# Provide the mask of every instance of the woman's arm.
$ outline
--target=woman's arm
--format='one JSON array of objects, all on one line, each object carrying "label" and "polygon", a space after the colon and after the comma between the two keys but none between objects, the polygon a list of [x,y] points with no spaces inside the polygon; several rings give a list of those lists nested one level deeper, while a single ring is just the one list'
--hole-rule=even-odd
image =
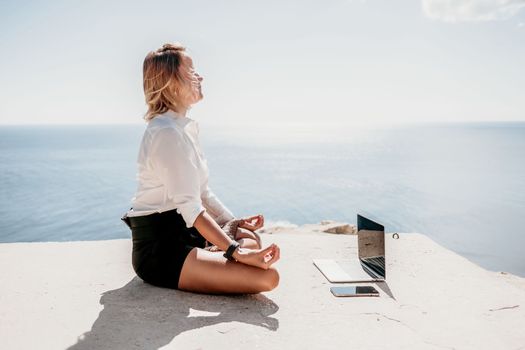
[{"label": "woman's arm", "polygon": [[[238,261],[245,264],[265,269],[267,269],[280,258],[280,250],[278,246],[273,244],[264,249],[254,249],[239,248],[234,252],[233,257]],[[226,251],[229,246],[233,242],[211,217],[206,211],[202,211],[198,216],[194,223],[194,226],[205,239],[214,244],[222,250]]]},{"label": "woman's arm", "polygon": [[202,211],[195,221],[193,225],[205,239],[218,247],[221,251],[226,251],[229,246],[234,242],[220,227],[206,211]]},{"label": "woman's arm", "polygon": [[206,184],[205,190],[201,193],[201,197],[202,203],[205,208],[210,215],[219,225],[223,225],[230,220],[234,219],[234,216],[230,210],[226,207]]}]

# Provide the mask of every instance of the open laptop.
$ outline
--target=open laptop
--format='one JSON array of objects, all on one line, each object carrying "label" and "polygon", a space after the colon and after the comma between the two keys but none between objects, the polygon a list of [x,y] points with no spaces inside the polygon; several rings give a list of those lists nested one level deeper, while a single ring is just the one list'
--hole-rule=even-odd
[{"label": "open laptop", "polygon": [[350,257],[344,261],[336,261],[332,259],[314,259],[313,263],[330,282],[335,283],[370,282],[384,281],[386,279],[385,262],[385,233],[384,226],[363,216],[358,214],[357,216],[358,256]]}]

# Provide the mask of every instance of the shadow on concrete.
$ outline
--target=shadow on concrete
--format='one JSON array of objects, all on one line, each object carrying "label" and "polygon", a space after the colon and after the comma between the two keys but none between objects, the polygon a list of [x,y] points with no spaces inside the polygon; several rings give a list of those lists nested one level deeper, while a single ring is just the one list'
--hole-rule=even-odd
[{"label": "shadow on concrete", "polygon": [[170,343],[175,337],[183,332],[204,327],[234,321],[262,327],[274,331],[278,329],[279,323],[276,318],[268,317],[277,311],[278,307],[273,301],[261,294],[254,295],[220,296],[196,294],[152,286],[135,277],[122,288],[104,292],[100,300],[104,308],[90,330],[79,337],[76,344],[67,349],[73,350],[88,349],[157,349]]},{"label": "shadow on concrete", "polygon": [[386,282],[376,282],[376,285],[384,292],[394,300],[396,300],[396,299],[393,294],[391,290]]}]

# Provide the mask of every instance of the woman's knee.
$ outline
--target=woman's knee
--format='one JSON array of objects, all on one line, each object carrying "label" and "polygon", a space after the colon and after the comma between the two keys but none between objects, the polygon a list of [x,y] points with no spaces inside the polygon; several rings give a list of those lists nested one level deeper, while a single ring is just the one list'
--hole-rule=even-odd
[{"label": "woman's knee", "polygon": [[262,281],[262,291],[270,291],[274,289],[278,286],[280,280],[280,276],[278,272],[274,267],[270,267],[269,269],[265,271],[264,277]]}]

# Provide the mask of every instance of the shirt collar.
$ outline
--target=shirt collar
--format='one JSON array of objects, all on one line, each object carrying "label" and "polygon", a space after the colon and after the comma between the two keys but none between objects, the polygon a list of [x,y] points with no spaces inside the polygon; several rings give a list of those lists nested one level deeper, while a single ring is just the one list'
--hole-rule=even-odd
[{"label": "shirt collar", "polygon": [[185,116],[182,115],[172,110],[169,110],[164,113],[163,114],[173,119],[176,123],[184,128],[186,125],[192,122],[194,122],[194,120]]},{"label": "shirt collar", "polygon": [[172,119],[175,123],[189,134],[191,135],[193,139],[197,139],[199,132],[199,125],[196,121],[192,119],[182,115],[172,110],[168,110],[168,111],[162,114]]}]

